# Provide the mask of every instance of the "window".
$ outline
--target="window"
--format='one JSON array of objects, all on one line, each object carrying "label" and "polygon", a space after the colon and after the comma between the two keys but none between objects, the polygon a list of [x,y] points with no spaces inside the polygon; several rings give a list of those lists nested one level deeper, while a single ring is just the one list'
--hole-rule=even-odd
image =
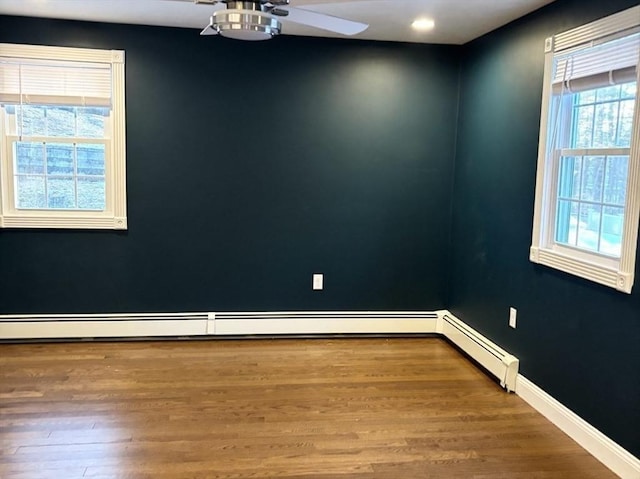
[{"label": "window", "polygon": [[546,42],[546,55],[533,234],[530,260],[630,293],[633,285],[640,210],[640,116],[637,104],[638,67],[640,52],[640,6],[550,38]]},{"label": "window", "polygon": [[124,101],[124,52],[54,47],[0,44],[0,226],[26,228],[85,228],[126,229],[125,126]]}]

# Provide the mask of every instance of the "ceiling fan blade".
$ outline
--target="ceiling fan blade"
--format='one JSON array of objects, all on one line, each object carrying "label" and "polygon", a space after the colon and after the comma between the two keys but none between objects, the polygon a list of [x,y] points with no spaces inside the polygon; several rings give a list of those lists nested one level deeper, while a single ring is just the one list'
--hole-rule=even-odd
[{"label": "ceiling fan blade", "polygon": [[285,17],[287,21],[314,27],[346,35],[355,35],[367,29],[369,25],[363,23],[352,21],[329,15],[299,8],[287,7],[286,10],[290,13]]}]

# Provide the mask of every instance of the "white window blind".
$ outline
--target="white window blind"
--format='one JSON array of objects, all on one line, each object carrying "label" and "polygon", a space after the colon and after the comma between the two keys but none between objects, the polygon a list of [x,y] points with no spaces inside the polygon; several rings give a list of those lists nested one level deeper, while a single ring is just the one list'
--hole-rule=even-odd
[{"label": "white window blind", "polygon": [[573,93],[610,85],[620,84],[636,80],[640,53],[640,32],[607,41],[584,45],[564,52],[555,52],[554,57],[553,92],[556,94],[564,91]]},{"label": "white window blind", "polygon": [[89,106],[111,106],[112,88],[112,73],[110,64],[81,62],[53,61],[0,57],[0,104],[27,104]]}]

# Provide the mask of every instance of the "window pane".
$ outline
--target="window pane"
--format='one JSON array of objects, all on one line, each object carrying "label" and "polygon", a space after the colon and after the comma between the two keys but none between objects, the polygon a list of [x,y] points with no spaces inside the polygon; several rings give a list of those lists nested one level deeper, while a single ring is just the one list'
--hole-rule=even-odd
[{"label": "window pane", "polygon": [[626,194],[628,167],[628,156],[620,156],[616,157],[608,157],[606,163],[606,170],[604,192],[604,202],[606,203],[624,206],[626,198]]},{"label": "window pane", "polygon": [[54,209],[71,209],[76,207],[75,188],[75,183],[73,177],[50,177],[47,181],[47,191],[48,195],[47,200],[47,207]]},{"label": "window pane", "polygon": [[593,147],[613,147],[616,145],[616,141],[618,117],[618,110],[619,104],[615,102],[613,103],[607,103],[596,105],[595,110],[595,116],[593,138]]},{"label": "window pane", "polygon": [[586,249],[594,251],[598,251],[598,247],[600,230],[600,221],[602,206],[580,203],[580,209],[578,231],[577,246]]},{"label": "window pane", "polygon": [[55,106],[57,107],[46,107],[47,125],[47,135],[54,137],[75,137],[76,126],[75,115],[75,108],[73,107]]},{"label": "window pane", "polygon": [[592,145],[593,137],[594,105],[591,105],[576,108],[576,116],[574,120],[573,147],[578,148],[587,148]]},{"label": "window pane", "polygon": [[16,193],[16,208],[21,209],[42,208],[46,208],[45,193],[45,180],[43,176],[17,175],[15,183]]},{"label": "window pane", "polygon": [[88,107],[79,107],[76,109],[77,113],[77,136],[83,138],[104,138],[106,133],[105,128],[105,121],[109,114],[109,110],[106,108]]},{"label": "window pane", "polygon": [[624,212],[623,208],[605,207],[602,222],[602,234],[600,247],[600,251],[603,253],[619,257],[621,253],[622,238],[624,217]]},{"label": "window pane", "polygon": [[620,147],[630,147],[633,123],[633,119],[635,100],[626,100],[620,102],[620,114],[618,128],[618,135],[616,145]]},{"label": "window pane", "polygon": [[573,201],[559,200],[558,203],[556,219],[556,242],[569,245],[575,245],[577,236],[578,221],[579,203]]},{"label": "window pane", "polygon": [[47,174],[52,175],[74,175],[74,148],[72,144],[60,144],[52,143],[46,145],[47,163]]},{"label": "window pane", "polygon": [[595,102],[596,96],[596,90],[590,90],[582,92],[581,92],[577,94],[576,99],[577,97],[577,103],[582,105],[583,104],[591,103]]},{"label": "window pane", "polygon": [[579,199],[579,194],[581,167],[582,161],[581,157],[561,157],[560,162],[559,189],[559,198],[567,198]]},{"label": "window pane", "polygon": [[106,202],[105,199],[105,182],[104,178],[80,177],[82,178],[78,178],[77,186],[78,192],[78,209],[104,210]]},{"label": "window pane", "polygon": [[23,105],[21,106],[16,106],[16,111],[17,131],[18,135],[29,136],[45,136],[47,123],[45,107],[39,106],[33,106]]},{"label": "window pane", "polygon": [[636,82],[632,82],[621,85],[621,98],[634,98],[636,95],[636,91],[637,87]]},{"label": "window pane", "polygon": [[15,152],[15,169],[18,174],[44,174],[44,149],[42,143],[28,142],[17,142],[14,144]]},{"label": "window pane", "polygon": [[582,180],[581,193],[581,199],[588,201],[602,201],[602,193],[604,178],[604,157],[599,157],[585,156],[583,159]]},{"label": "window pane", "polygon": [[597,98],[596,96],[597,101],[614,100],[618,99],[620,95],[620,85],[616,85],[597,89]]},{"label": "window pane", "polygon": [[85,144],[78,144],[76,152],[77,158],[77,175],[105,175],[105,146],[101,144],[97,145]]}]

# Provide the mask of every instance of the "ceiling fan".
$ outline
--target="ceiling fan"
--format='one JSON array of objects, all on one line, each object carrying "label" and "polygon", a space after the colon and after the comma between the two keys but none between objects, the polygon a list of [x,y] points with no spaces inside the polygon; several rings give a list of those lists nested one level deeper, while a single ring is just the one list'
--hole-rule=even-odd
[{"label": "ceiling fan", "polygon": [[257,0],[243,1],[221,0],[195,0],[195,3],[213,5],[216,9],[210,18],[209,24],[202,30],[201,35],[221,35],[230,38],[255,41],[269,39],[281,33],[282,25],[280,19],[291,22],[318,28],[344,35],[354,35],[363,31],[368,28],[366,24],[320,13],[288,6],[290,0]]}]

